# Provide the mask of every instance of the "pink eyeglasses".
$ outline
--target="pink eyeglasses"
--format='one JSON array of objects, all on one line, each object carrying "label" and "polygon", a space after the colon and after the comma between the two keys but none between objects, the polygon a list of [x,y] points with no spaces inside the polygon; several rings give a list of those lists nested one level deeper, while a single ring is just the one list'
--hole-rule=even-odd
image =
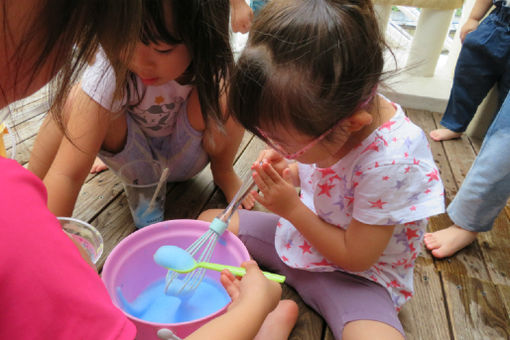
[{"label": "pink eyeglasses", "polygon": [[[299,150],[297,152],[291,153],[286,152],[282,146],[278,143],[274,141],[261,129],[257,127],[255,128],[258,132],[264,139],[267,144],[272,148],[278,152],[287,159],[292,160],[296,159],[301,156],[308,151],[323,139],[342,123],[345,119],[341,119],[330,128]],[[372,91],[369,97],[353,111],[366,107],[374,97],[376,95],[377,87],[376,85],[372,90]]]},{"label": "pink eyeglasses", "polygon": [[285,159],[293,160],[298,158],[308,151],[323,139],[329,134],[338,126],[345,120],[341,119],[330,128],[302,148],[296,152],[292,153],[288,153],[280,144],[272,140],[264,131],[257,127],[256,129],[264,139],[267,144],[272,148],[282,155]]}]

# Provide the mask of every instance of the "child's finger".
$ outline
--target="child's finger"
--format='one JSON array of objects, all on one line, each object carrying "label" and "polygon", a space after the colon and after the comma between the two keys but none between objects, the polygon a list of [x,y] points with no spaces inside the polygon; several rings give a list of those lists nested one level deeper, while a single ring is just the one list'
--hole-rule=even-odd
[{"label": "child's finger", "polygon": [[281,177],[271,164],[265,163],[263,165],[265,172],[274,184],[281,180]]}]

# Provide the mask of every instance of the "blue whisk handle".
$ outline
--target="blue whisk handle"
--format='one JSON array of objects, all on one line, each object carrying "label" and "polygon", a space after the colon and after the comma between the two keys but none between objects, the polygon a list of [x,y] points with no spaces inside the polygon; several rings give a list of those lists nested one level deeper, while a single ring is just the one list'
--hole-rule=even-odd
[{"label": "blue whisk handle", "polygon": [[217,218],[215,218],[211,223],[209,226],[209,228],[213,231],[219,236],[221,236],[228,226],[228,223],[226,223]]}]

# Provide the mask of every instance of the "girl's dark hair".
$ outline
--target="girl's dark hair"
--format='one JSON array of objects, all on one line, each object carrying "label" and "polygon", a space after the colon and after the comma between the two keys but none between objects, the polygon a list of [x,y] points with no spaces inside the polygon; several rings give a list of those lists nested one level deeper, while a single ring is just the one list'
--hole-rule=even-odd
[{"label": "girl's dark hair", "polygon": [[[55,109],[51,110],[55,116],[56,121],[63,127],[60,109],[67,95],[71,85],[77,78],[81,69],[95,54],[100,43],[116,71],[119,85],[123,83],[126,70],[121,59],[128,58],[141,25],[141,0],[45,0],[41,0],[39,4],[33,11],[37,11],[32,17],[31,22],[26,22],[26,29],[17,46],[13,59],[7,61],[15,72],[9,75],[13,77],[13,84],[19,84],[28,77],[29,85],[47,63],[52,53],[57,53],[60,57],[55,60],[51,66],[53,74],[57,73],[55,80],[53,105]],[[9,28],[6,24],[9,13],[9,1],[2,1],[3,23],[1,30],[5,36],[9,35]],[[118,50],[126,51],[123,56],[119,56]]]},{"label": "girl's dark hair", "polygon": [[[168,44],[185,44],[190,53],[192,61],[185,74],[178,78],[180,82],[194,85],[198,90],[202,114],[206,123],[211,119],[220,124],[226,120],[226,116],[222,112],[219,101],[220,97],[226,91],[227,78],[231,73],[233,66],[233,57],[229,37],[229,21],[230,9],[229,0],[144,0],[144,14],[143,27],[140,34],[140,40],[145,44],[164,42]],[[171,16],[171,28],[168,27],[168,18],[164,17],[168,12]],[[170,4],[170,11],[165,11],[165,4]]]},{"label": "girl's dark hair", "polygon": [[273,129],[281,125],[292,126],[299,132],[311,136],[319,136],[341,119],[350,116],[365,102],[371,98],[381,77],[384,63],[383,52],[386,45],[380,32],[373,8],[370,0],[281,0],[269,2],[260,13],[254,23],[245,49],[239,59],[231,81],[229,105],[232,114],[244,127],[260,137],[257,127]]}]

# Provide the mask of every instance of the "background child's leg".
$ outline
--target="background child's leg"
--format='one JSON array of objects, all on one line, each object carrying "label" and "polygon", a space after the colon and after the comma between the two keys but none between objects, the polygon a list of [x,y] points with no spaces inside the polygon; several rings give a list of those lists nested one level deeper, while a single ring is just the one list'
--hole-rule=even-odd
[{"label": "background child's leg", "polygon": [[428,249],[432,250],[433,255],[437,257],[449,256],[471,243],[476,236],[475,232],[482,232],[491,230],[494,221],[505,205],[510,194],[510,157],[506,157],[508,146],[510,142],[510,96],[507,95],[506,99],[488,131],[480,151],[455,198],[447,209],[447,213],[455,224],[448,229],[425,235],[425,243]]},{"label": "background child's leg", "polygon": [[[483,21],[477,29],[467,35],[461,50],[456,66],[453,84],[447,108],[440,124],[450,130],[450,134],[464,132],[475,113],[479,105],[492,87],[498,80],[504,72],[507,62],[507,53],[510,42],[506,33],[507,27],[499,22],[496,14],[492,13],[488,18]],[[445,131],[439,130],[431,131],[431,137],[435,140],[448,140],[450,135],[444,135]]]}]

